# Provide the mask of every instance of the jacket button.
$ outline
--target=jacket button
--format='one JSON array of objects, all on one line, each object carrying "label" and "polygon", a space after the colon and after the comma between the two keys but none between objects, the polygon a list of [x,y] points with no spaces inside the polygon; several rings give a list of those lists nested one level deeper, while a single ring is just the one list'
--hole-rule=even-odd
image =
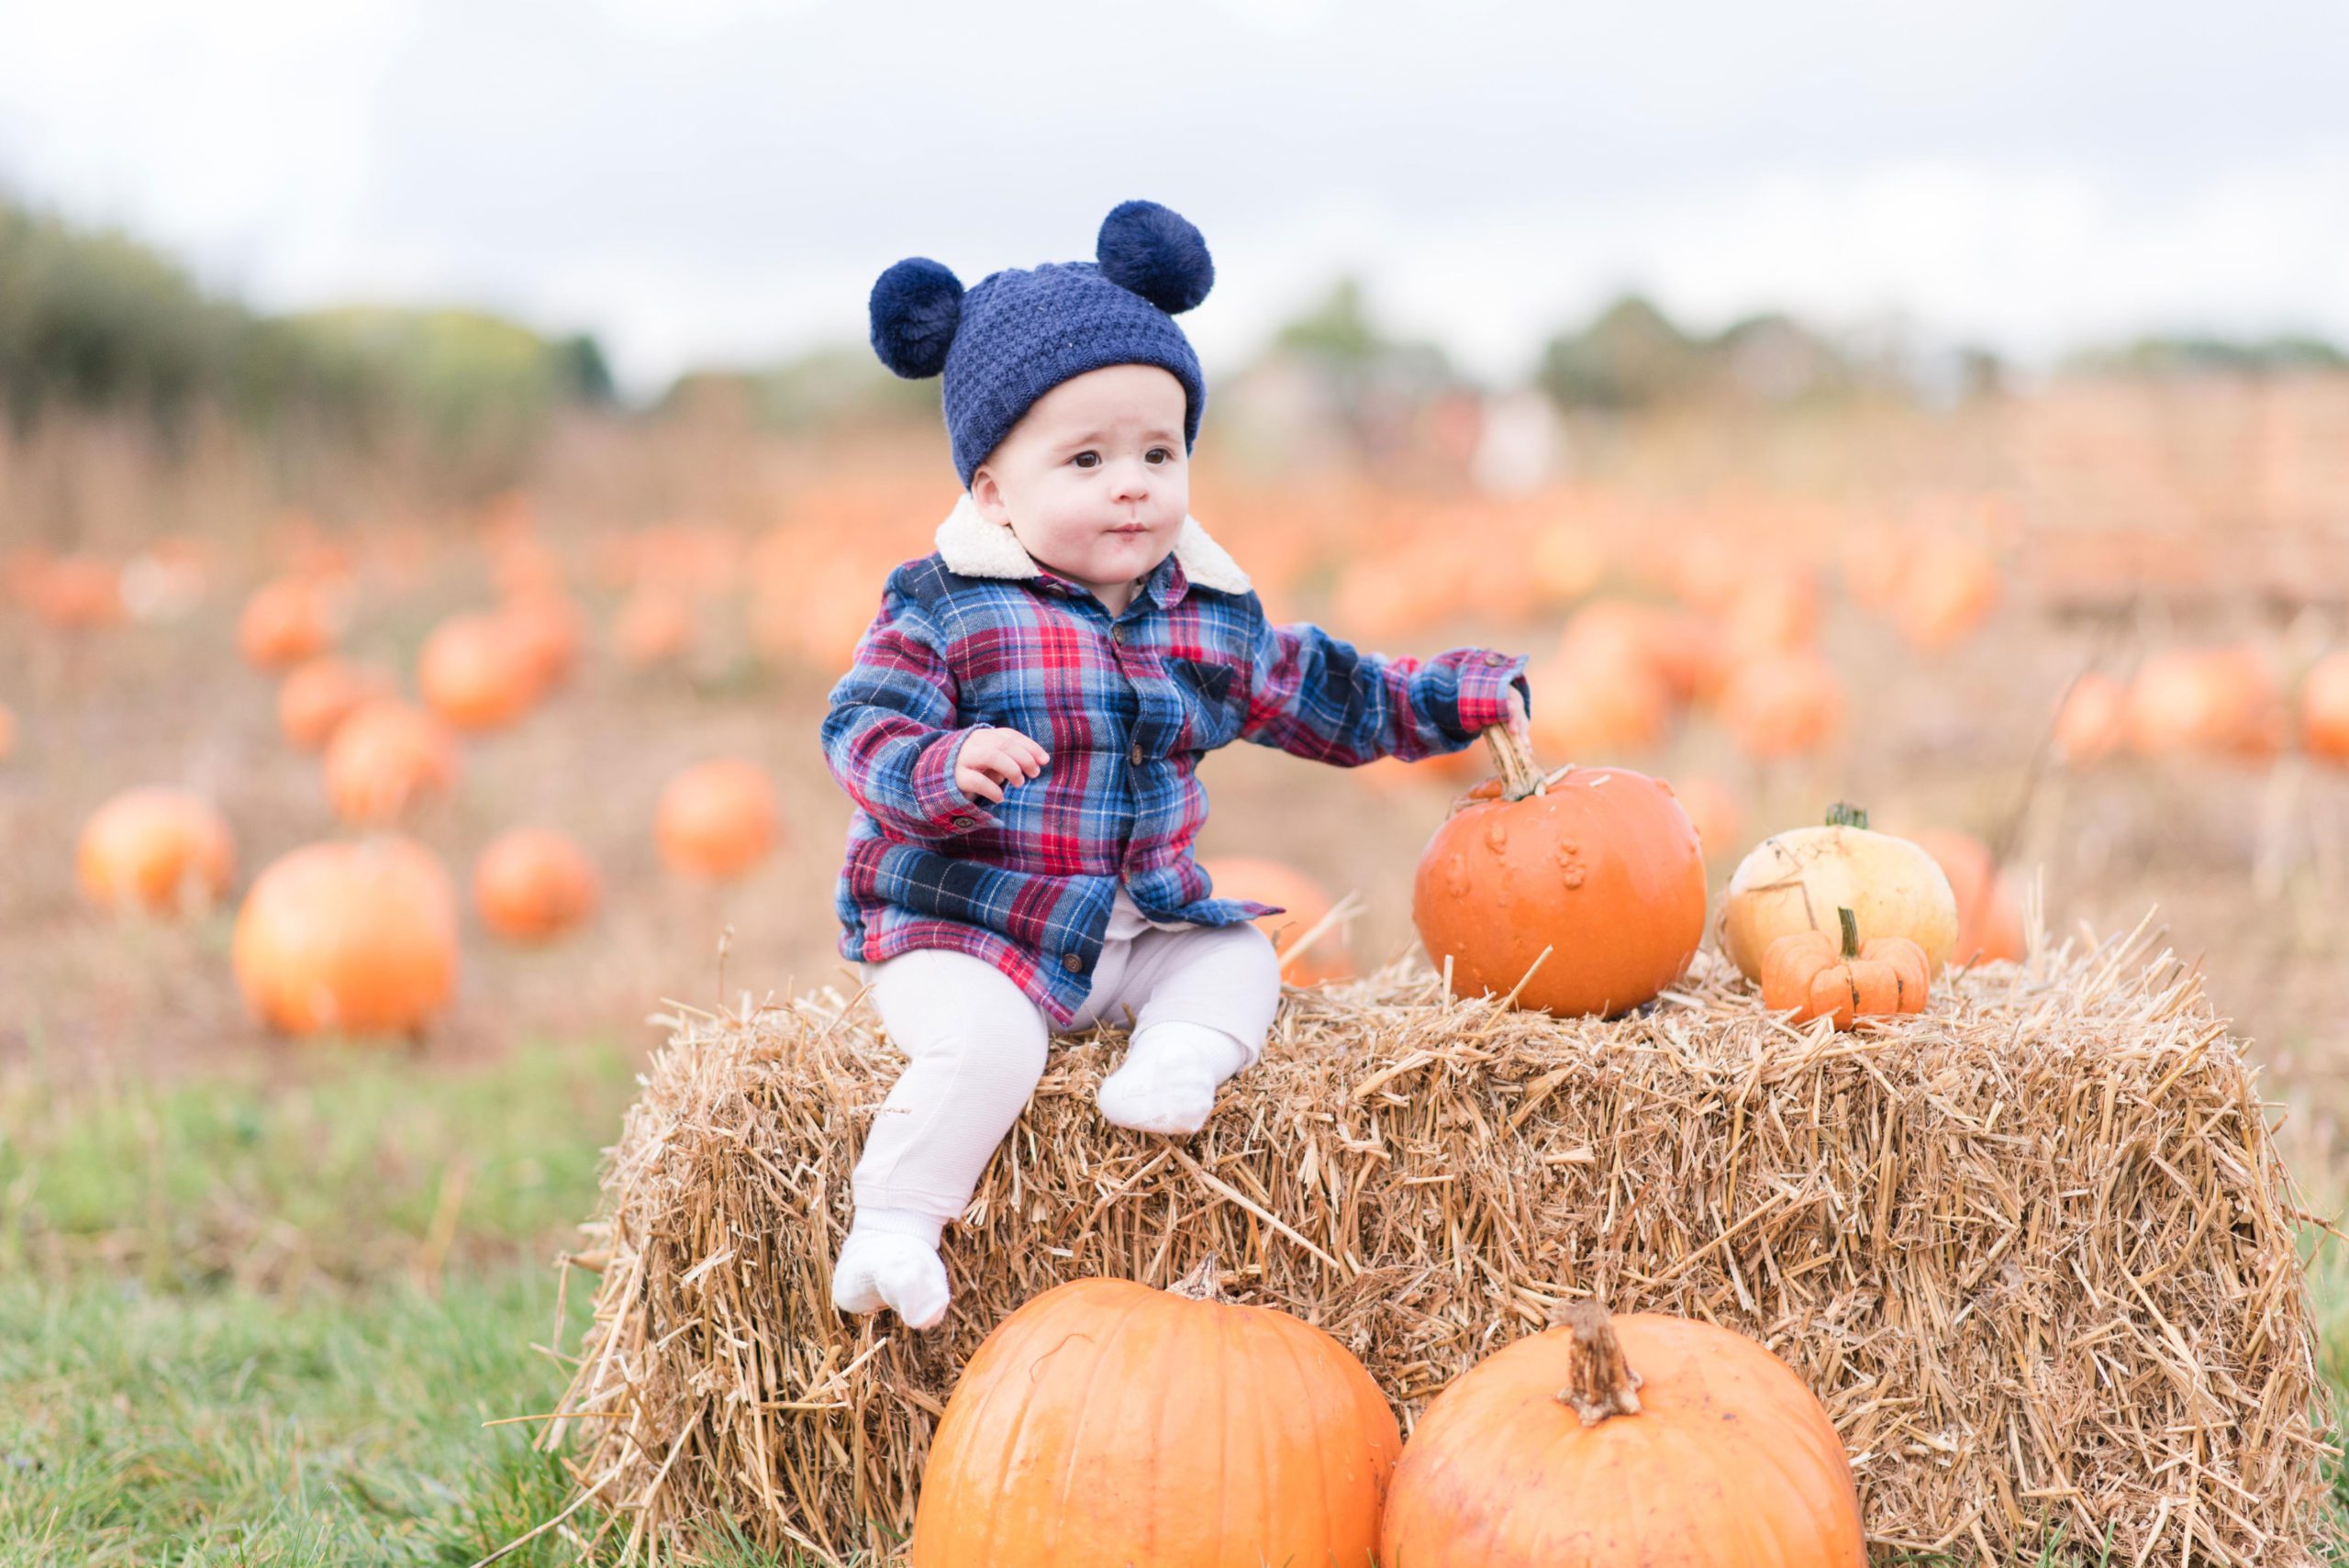
[{"label": "jacket button", "polygon": [[1071,973],[1078,972],[1083,968],[1084,961],[1079,953],[1072,951],[1063,955],[1063,962],[1064,969]]},{"label": "jacket button", "polygon": [[974,825],[975,818],[968,814],[956,814],[951,819],[951,826],[959,828],[965,828]]},{"label": "jacket button", "polygon": [[1142,765],[1144,758],[1141,747],[1138,742],[1131,746],[1130,752],[1130,763],[1137,768]]}]

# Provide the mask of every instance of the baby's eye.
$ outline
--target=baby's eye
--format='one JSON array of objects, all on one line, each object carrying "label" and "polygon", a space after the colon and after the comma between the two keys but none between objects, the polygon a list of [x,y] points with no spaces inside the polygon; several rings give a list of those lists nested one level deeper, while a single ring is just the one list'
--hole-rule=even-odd
[{"label": "baby's eye", "polygon": [[1174,455],[1170,449],[1162,446],[1152,448],[1147,455],[1147,461],[1157,462],[1172,462]]},{"label": "baby's eye", "polygon": [[1089,450],[1076,454],[1071,461],[1078,467],[1087,469],[1097,466],[1099,461],[1097,453]]}]

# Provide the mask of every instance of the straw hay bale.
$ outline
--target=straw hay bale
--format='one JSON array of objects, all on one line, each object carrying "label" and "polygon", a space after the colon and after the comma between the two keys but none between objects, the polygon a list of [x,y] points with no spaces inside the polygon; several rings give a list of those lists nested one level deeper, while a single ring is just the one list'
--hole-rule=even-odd
[{"label": "straw hay bale", "polygon": [[2143,929],[2133,936],[1957,978],[1924,1014],[1855,1035],[1787,1027],[1710,958],[1643,1018],[1564,1021],[1448,998],[1423,963],[1406,960],[1358,983],[1289,992],[1263,1065],[1230,1084],[1208,1129],[1180,1143],[1106,1126],[1091,1095],[1123,1046],[1116,1029],[1065,1042],[945,1251],[957,1300],[945,1328],[914,1335],[889,1315],[845,1322],[829,1306],[829,1268],[850,1213],[849,1175],[869,1118],[899,1067],[869,1007],[828,991],[725,1018],[682,1017],[610,1156],[588,1264],[602,1270],[594,1321],[546,1446],[567,1445],[606,1529],[650,1544],[677,1522],[729,1513],[755,1536],[837,1562],[902,1538],[928,1440],[961,1363],[1009,1309],[1063,1279],[1097,1273],[1169,1284],[1212,1249],[1235,1271],[1226,1289],[1319,1323],[1361,1355],[1408,1425],[1449,1378],[1578,1297],[1703,1318],[1759,1337],[1820,1393],[1853,1457],[1872,1542],[1996,1562],[2111,1534],[2113,1561],[2271,1565],[2313,1561],[2330,1413],[2295,1237],[2300,1213],[2237,1040]]}]

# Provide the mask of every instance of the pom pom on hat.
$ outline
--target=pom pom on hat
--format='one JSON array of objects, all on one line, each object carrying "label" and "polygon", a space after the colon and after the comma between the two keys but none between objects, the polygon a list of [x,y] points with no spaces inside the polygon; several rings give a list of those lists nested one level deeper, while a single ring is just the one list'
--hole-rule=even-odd
[{"label": "pom pom on hat", "polygon": [[1211,258],[1199,229],[1171,209],[1154,202],[1134,200],[1121,203],[1104,219],[1097,241],[1097,261],[1103,277],[1138,295],[1170,315],[1184,313],[1203,302],[1212,285],[1214,274]]},{"label": "pom pom on hat", "polygon": [[869,301],[872,345],[881,361],[899,377],[923,379],[941,373],[962,317],[964,287],[950,269],[929,258],[914,257],[899,261],[885,271],[874,285]]}]

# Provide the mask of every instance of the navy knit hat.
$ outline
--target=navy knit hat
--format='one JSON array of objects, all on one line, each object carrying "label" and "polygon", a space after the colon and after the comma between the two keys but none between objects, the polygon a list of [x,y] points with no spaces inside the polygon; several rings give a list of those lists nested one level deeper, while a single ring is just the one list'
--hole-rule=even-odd
[{"label": "navy knit hat", "polygon": [[1172,317],[1200,304],[1213,284],[1213,264],[1198,229],[1178,215],[1155,202],[1128,201],[1112,209],[1098,231],[1096,262],[1044,263],[1032,270],[1008,269],[992,273],[967,291],[944,265],[922,256],[900,261],[883,272],[870,295],[871,341],[881,361],[899,376],[918,380],[943,373],[943,410],[955,463],[963,484],[1035,401],[1068,378],[1123,362],[1157,365],[1175,375],[1186,391],[1186,450],[1194,446],[1206,398],[1203,376],[1191,346]]}]

